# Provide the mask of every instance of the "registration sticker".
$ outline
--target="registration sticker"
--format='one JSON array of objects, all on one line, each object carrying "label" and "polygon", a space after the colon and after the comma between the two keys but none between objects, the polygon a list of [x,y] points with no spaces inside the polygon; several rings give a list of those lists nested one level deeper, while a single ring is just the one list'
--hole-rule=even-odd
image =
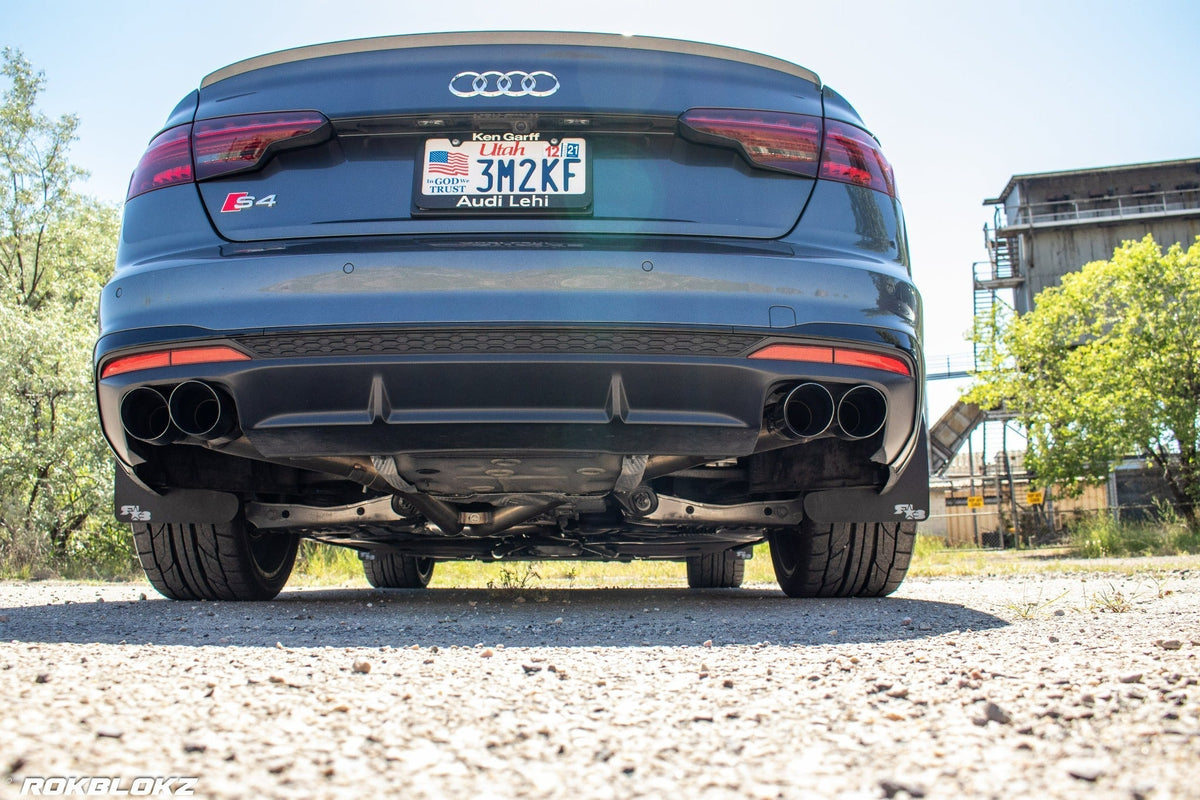
[{"label": "registration sticker", "polygon": [[587,211],[591,204],[587,142],[581,138],[542,138],[540,134],[477,134],[465,139],[434,138],[426,141],[419,167],[414,195],[417,210],[444,212],[536,213],[540,211]]}]

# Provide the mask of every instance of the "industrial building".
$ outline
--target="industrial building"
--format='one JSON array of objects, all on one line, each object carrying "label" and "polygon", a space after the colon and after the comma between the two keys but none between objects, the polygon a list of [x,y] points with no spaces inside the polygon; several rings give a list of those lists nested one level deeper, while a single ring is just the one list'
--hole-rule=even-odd
[{"label": "industrial building", "polygon": [[[992,221],[983,227],[988,260],[973,264],[974,311],[976,320],[998,308],[1023,313],[1035,307],[1037,294],[1091,261],[1108,260],[1123,241],[1143,239],[1149,232],[1164,249],[1177,241],[1188,247],[1200,233],[1200,158],[1179,160],[1017,175],[1012,176],[998,195],[983,202],[994,210]],[[935,474],[944,477],[945,511],[955,508],[962,484],[996,487],[991,503],[998,505],[1003,494],[1011,518],[1020,515],[1021,484],[1028,485],[1028,476],[1013,468],[1020,460],[1007,452],[1008,423],[1003,412],[989,411],[960,402],[943,414],[930,430],[931,467]],[[999,453],[989,459],[987,446],[963,459],[959,453],[977,431],[991,428],[993,445],[1002,442]],[[1113,503],[1120,500],[1112,490],[1095,495]],[[1001,520],[998,507],[992,516]],[[1048,520],[1053,527],[1053,509]]]}]

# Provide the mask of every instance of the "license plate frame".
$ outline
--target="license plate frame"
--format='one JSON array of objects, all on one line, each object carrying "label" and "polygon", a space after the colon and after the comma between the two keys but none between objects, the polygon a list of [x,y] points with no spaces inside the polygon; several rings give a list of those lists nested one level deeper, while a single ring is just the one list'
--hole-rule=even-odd
[{"label": "license plate frame", "polygon": [[413,186],[413,209],[418,214],[506,215],[571,214],[590,214],[592,203],[591,147],[584,137],[475,133],[461,138],[433,137],[425,140],[418,153]]}]

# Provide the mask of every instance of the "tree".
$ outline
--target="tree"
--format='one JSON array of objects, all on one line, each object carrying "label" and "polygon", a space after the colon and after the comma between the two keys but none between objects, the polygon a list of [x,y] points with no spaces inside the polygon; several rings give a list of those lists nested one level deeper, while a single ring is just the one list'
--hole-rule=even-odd
[{"label": "tree", "polygon": [[1090,263],[1037,296],[1035,309],[1023,315],[982,321],[977,338],[984,347],[984,364],[967,399],[986,407],[1004,406],[1017,414],[1029,434],[1028,464],[1041,480],[1070,487],[1079,478],[1097,481],[1105,480],[1114,461],[1129,454],[1144,457],[1160,469],[1180,511],[1195,525],[1200,497],[1200,236],[1187,250],[1175,243],[1164,253],[1149,234],[1140,241],[1127,241],[1115,250],[1111,260]]},{"label": "tree", "polygon": [[116,539],[110,518],[111,457],[97,428],[92,388],[91,353],[99,292],[112,268],[119,225],[117,211],[80,195],[72,185],[84,173],[66,158],[79,122],[70,115],[52,121],[36,107],[46,81],[17,50],[3,50],[2,74],[9,84],[0,101],[0,541],[0,557],[10,568],[31,567],[53,560],[63,561],[99,546],[103,555],[120,557],[124,539]]}]

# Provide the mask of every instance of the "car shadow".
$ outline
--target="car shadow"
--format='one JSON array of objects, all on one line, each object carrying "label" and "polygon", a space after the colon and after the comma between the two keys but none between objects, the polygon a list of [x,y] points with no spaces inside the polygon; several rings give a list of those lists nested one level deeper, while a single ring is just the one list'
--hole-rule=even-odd
[{"label": "car shadow", "polygon": [[[509,647],[687,647],[712,642],[713,646],[769,644],[818,645],[918,640],[955,631],[994,629],[1008,624],[1005,620],[966,605],[908,598],[789,599],[776,589],[701,590],[677,589],[431,589],[425,590],[291,589],[270,602],[173,602],[147,591],[148,599],[77,602],[37,602],[0,609],[0,640],[19,643],[146,644],[169,646],[318,647],[504,646]],[[134,585],[127,595],[137,599],[142,587]]]}]

